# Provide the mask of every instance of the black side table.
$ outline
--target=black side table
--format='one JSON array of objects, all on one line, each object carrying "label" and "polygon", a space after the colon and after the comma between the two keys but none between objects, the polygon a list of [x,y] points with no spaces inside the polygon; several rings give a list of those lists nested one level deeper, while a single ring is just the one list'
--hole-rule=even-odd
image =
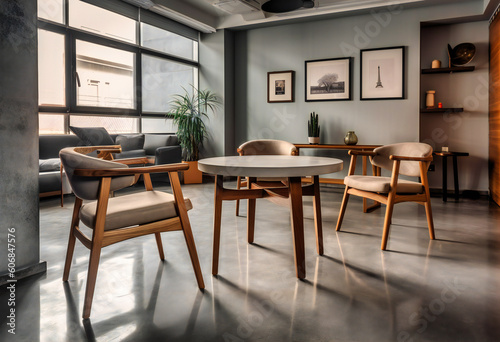
[{"label": "black side table", "polygon": [[454,182],[455,200],[459,200],[459,189],[458,168],[457,157],[462,156],[469,156],[469,153],[465,152],[436,151],[434,151],[433,154],[435,156],[442,157],[443,159],[442,166],[443,164],[442,171],[442,191],[443,201],[447,202],[447,171],[448,157],[452,157],[453,164]]}]

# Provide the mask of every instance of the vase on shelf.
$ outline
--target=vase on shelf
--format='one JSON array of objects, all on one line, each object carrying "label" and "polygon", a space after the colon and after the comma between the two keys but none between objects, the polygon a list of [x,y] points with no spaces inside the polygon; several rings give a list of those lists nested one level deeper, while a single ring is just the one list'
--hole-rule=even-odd
[{"label": "vase on shelf", "polygon": [[426,108],[429,109],[435,108],[435,90],[428,90],[426,93]]},{"label": "vase on shelf", "polygon": [[358,137],[356,135],[354,131],[348,131],[344,139],[345,144],[348,145],[356,145],[358,141]]}]

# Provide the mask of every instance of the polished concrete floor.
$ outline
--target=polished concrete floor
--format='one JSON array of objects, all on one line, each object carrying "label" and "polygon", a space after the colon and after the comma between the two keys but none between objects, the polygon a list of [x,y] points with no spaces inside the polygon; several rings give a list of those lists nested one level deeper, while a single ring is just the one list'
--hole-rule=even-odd
[{"label": "polished concrete floor", "polygon": [[[224,202],[219,277],[211,276],[213,184],[183,186],[184,193],[195,204],[190,216],[206,286],[205,292],[200,291],[197,286],[181,232],[163,233],[166,261],[160,262],[154,238],[148,236],[110,246],[103,250],[90,320],[82,321],[81,317],[89,251],[77,242],[69,283],[63,283],[61,279],[73,201],[72,196],[67,196],[64,208],[59,207],[57,198],[41,200],[41,259],[47,261],[47,273],[17,283],[17,327],[15,336],[8,334],[4,323],[0,328],[0,341],[278,341],[500,341],[500,208],[484,199],[442,202],[439,197],[432,200],[437,240],[429,241],[423,207],[413,204],[396,205],[388,251],[380,251],[384,209],[367,214],[361,213],[361,200],[353,198],[348,206],[342,232],[336,233],[334,229],[342,196],[341,190],[330,187],[321,188],[325,245],[325,256],[316,254],[311,201],[307,198],[304,203],[307,271],[306,281],[295,279],[289,211],[264,200],[258,201],[255,244],[246,244],[245,204],[240,217],[234,215],[235,202]],[[7,293],[2,287],[0,296],[2,322],[5,318]]]}]

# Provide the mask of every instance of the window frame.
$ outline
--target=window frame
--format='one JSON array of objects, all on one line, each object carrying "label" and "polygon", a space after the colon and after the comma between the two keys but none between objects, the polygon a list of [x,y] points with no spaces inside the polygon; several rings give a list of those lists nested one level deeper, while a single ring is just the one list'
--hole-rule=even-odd
[{"label": "window frame", "polygon": [[[69,123],[71,115],[131,117],[139,119],[138,126],[140,131],[142,131],[141,117],[156,118],[166,118],[165,113],[151,112],[142,112],[142,56],[146,55],[159,58],[171,62],[183,64],[194,68],[193,74],[194,76],[193,83],[198,83],[200,66],[198,58],[191,60],[141,46],[141,20],[136,19],[136,43],[131,43],[103,36],[69,26],[69,13],[68,0],[64,0],[64,24],[55,22],[42,18],[38,18],[38,29],[52,32],[64,35],[65,67],[65,106],[38,106],[38,113],[43,114],[64,114],[65,132],[69,134]],[[83,41],[134,53],[135,57],[134,66],[134,80],[135,96],[134,100],[135,108],[131,109],[126,108],[83,106],[77,104],[76,63],[76,40]],[[145,21],[145,23],[164,29],[164,28]],[[144,10],[137,8],[138,16]],[[199,39],[195,40],[190,37],[184,36],[199,43]],[[199,50],[195,51],[199,57]],[[199,84],[192,84],[197,87]],[[122,13],[114,12],[122,15]],[[175,33],[179,32],[169,31]]]}]

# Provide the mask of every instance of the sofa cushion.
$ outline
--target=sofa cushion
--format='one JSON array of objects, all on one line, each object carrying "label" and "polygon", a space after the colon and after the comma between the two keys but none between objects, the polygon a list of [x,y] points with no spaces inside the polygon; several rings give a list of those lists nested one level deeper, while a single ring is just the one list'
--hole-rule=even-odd
[{"label": "sofa cushion", "polygon": [[144,149],[136,149],[138,150],[125,151],[121,153],[112,154],[115,159],[134,158],[146,157],[146,154]]},{"label": "sofa cushion", "polygon": [[176,135],[170,134],[147,134],[145,137],[144,147],[147,155],[155,155],[156,148],[166,146],[171,146],[178,145],[178,139]]},{"label": "sofa cushion", "polygon": [[69,126],[71,130],[79,137],[86,146],[112,145],[116,144],[115,143],[107,131],[104,127],[79,127]]},{"label": "sofa cushion", "polygon": [[145,137],[144,134],[132,134],[128,135],[118,135],[116,138],[116,144],[121,145],[122,149],[122,151],[125,151],[142,150],[144,146]]},{"label": "sofa cushion", "polygon": [[61,134],[57,135],[39,135],[39,158],[42,159],[58,158],[60,150],[66,147],[78,146],[82,144],[81,140],[75,135],[71,134]]},{"label": "sofa cushion", "polygon": [[39,162],[39,172],[59,171],[60,169],[60,165],[61,163],[59,158],[51,158],[49,159],[40,159]]}]

